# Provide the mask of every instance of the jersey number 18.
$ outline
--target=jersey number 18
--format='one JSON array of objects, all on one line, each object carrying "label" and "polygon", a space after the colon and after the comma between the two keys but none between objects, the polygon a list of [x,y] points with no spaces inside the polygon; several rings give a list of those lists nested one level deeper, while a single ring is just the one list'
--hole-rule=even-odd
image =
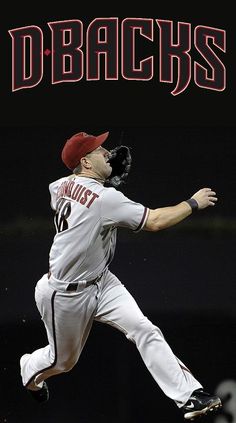
[{"label": "jersey number 18", "polygon": [[54,221],[56,228],[57,232],[61,232],[67,229],[68,229],[68,222],[67,220],[71,213],[71,203],[64,198],[61,198],[58,202],[56,207],[56,211]]}]

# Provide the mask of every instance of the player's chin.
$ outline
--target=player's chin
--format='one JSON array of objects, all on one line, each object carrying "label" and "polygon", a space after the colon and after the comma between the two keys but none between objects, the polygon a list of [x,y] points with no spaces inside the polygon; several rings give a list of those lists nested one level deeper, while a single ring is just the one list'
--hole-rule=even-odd
[{"label": "player's chin", "polygon": [[105,174],[107,180],[108,177],[109,178],[112,172],[112,168],[108,162],[105,170],[106,176]]}]

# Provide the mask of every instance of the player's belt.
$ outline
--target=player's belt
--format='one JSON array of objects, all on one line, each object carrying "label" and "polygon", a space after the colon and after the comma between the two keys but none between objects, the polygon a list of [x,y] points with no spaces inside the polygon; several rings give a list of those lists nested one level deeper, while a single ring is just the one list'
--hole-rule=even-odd
[{"label": "player's belt", "polygon": [[[69,283],[66,289],[66,291],[73,292],[73,291],[77,291],[79,284],[80,283]],[[95,284],[100,281],[100,280],[102,276],[102,274],[100,275],[94,279],[90,281],[86,281],[85,287],[87,287],[91,285]]]},{"label": "player's belt", "polygon": [[[89,286],[97,283],[98,282],[99,282],[103,275],[104,271],[101,274],[92,280],[88,281],[84,281],[68,283],[64,288],[65,291],[70,292],[76,292],[81,285],[84,287],[88,287]],[[48,278],[49,280],[51,276],[51,272],[49,270],[48,274]]]}]

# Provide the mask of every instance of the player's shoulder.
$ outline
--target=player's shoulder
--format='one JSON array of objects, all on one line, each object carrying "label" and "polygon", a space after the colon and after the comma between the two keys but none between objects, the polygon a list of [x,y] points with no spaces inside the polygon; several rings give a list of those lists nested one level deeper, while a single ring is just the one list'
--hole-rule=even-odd
[{"label": "player's shoulder", "polygon": [[102,197],[105,201],[106,199],[113,200],[111,199],[118,200],[122,200],[126,198],[126,196],[120,191],[113,187],[110,187],[104,186],[102,192]]},{"label": "player's shoulder", "polygon": [[65,176],[50,182],[49,185],[49,190],[52,191],[62,184],[62,183],[66,181],[73,176],[70,175],[69,176]]},{"label": "player's shoulder", "polygon": [[115,188],[111,186],[103,186],[103,193],[109,195],[116,195],[118,193],[119,196],[120,191],[119,191]]}]

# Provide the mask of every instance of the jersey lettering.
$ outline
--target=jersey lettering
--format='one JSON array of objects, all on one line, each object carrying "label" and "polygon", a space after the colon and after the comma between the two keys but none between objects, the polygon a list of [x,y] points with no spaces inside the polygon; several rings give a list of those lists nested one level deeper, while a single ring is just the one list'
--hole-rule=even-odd
[{"label": "jersey lettering", "polygon": [[67,220],[71,213],[71,206],[70,202],[63,198],[62,198],[58,201],[57,205],[57,208],[54,221],[55,223],[56,229],[58,233],[68,229],[68,222]]},{"label": "jersey lettering", "polygon": [[93,192],[89,189],[80,184],[75,184],[75,182],[71,181],[67,181],[62,183],[58,189],[57,194],[57,199],[62,199],[62,197],[68,197],[83,205],[84,205],[88,208],[91,208],[90,207],[97,198],[99,198],[99,195]]}]

